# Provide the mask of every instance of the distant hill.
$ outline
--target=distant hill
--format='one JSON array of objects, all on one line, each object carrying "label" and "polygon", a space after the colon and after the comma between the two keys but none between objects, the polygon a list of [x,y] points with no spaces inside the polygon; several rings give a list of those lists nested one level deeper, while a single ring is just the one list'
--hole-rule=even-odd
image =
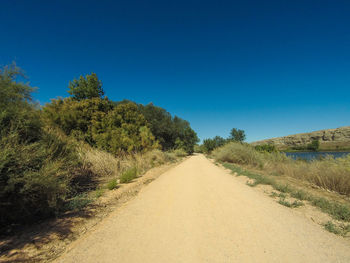
[{"label": "distant hill", "polygon": [[319,140],[320,144],[320,150],[341,150],[350,149],[350,126],[333,129],[328,129],[316,131],[308,133],[303,133],[281,137],[274,138],[258,141],[251,143],[253,145],[271,144],[275,145],[278,149],[283,150],[296,148],[305,146],[310,143],[314,140]]}]

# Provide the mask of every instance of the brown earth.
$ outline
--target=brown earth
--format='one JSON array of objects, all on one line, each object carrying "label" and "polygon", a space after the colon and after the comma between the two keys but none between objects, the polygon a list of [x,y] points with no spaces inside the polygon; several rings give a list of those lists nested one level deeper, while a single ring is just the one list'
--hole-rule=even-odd
[{"label": "brown earth", "polygon": [[202,155],[195,155],[165,173],[146,187],[132,200],[115,210],[91,231],[80,239],[70,245],[66,253],[55,262],[144,262],[300,262],[350,262],[349,240],[337,236],[326,231],[307,217],[297,209],[292,209],[282,206],[258,189],[247,186],[240,178],[232,176],[228,171],[216,166]]}]

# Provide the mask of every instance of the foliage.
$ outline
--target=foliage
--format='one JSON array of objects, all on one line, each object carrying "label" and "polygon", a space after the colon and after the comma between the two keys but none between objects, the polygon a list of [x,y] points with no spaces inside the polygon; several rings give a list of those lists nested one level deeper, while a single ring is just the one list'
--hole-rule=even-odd
[{"label": "foliage", "polygon": [[307,145],[307,149],[313,151],[317,151],[319,148],[319,144],[320,146],[319,140],[314,140],[309,144]]},{"label": "foliage", "polygon": [[137,106],[133,103],[128,103],[126,104],[121,104],[115,107],[103,118],[97,124],[98,129],[95,128],[93,136],[97,146],[100,148],[113,153],[127,152],[129,153],[143,151],[155,148],[157,148],[157,143],[148,126],[147,122],[144,117],[139,111]]},{"label": "foliage", "polygon": [[[158,151],[159,144],[152,132],[152,127],[156,131],[156,122],[151,126],[139,105],[126,101],[116,104],[103,97],[102,85],[95,74],[88,75],[70,83],[70,98],[52,100],[41,109],[32,102],[31,94],[35,89],[20,81],[23,77],[22,71],[13,64],[0,70],[0,222],[2,226],[17,223],[27,223],[68,210],[80,210],[91,201],[84,192],[93,189],[97,181],[93,182],[93,176],[107,176],[120,177],[121,182],[129,182],[140,173],[163,163],[176,160],[177,156],[184,155],[184,151],[191,152],[198,139],[188,122],[176,117],[170,117],[170,123],[164,118],[159,121],[169,130],[157,134],[158,138],[163,138],[163,144],[176,151],[169,153]],[[108,188],[116,188],[116,180],[111,180]],[[160,108],[161,115],[167,115],[166,111]],[[103,194],[97,191],[96,196]]]},{"label": "foliage", "polygon": [[95,146],[96,142],[93,136],[101,131],[100,121],[106,117],[107,113],[113,109],[112,104],[106,99],[96,98],[86,99],[79,101],[69,98],[64,99],[58,98],[60,99],[54,99],[43,108],[43,118],[46,124],[50,126],[54,126],[64,131],[66,135],[72,136],[78,139],[83,140],[93,146]]},{"label": "foliage", "polygon": [[303,203],[297,201],[293,203],[287,202],[283,202],[287,195],[288,194],[297,199],[301,200],[305,200],[309,201],[311,205],[320,208],[323,212],[327,213],[333,217],[334,219],[339,220],[350,222],[350,207],[345,204],[333,201],[328,200],[322,197],[314,196],[304,191],[293,187],[288,184],[283,184],[279,183],[276,179],[266,175],[248,171],[242,168],[231,163],[223,163],[223,166],[231,170],[239,176],[246,176],[255,181],[247,183],[250,186],[255,186],[259,184],[263,184],[270,185],[276,190],[280,192],[280,194],[275,193],[277,192],[272,192],[271,196],[275,197],[278,196],[281,198],[280,203],[289,207],[296,207],[301,205]]},{"label": "foliage", "polygon": [[194,145],[199,141],[197,135],[194,131],[190,126],[188,122],[176,116],[172,117],[165,109],[155,106],[152,103],[147,105],[139,105],[140,110],[145,117],[150,127],[152,133],[159,142],[163,150],[178,149],[184,149],[186,152],[191,153],[194,151]]},{"label": "foliage", "polygon": [[129,169],[123,173],[120,177],[120,183],[128,183],[130,182],[137,177],[137,167],[133,167]]},{"label": "foliage", "polygon": [[80,167],[79,159],[74,150],[74,145],[58,133],[50,129],[44,129],[41,121],[39,112],[31,102],[31,93],[34,89],[26,84],[17,82],[18,77],[22,76],[20,70],[13,64],[12,66],[3,68],[0,75],[0,179],[0,223],[15,222],[23,220],[29,221],[36,217],[42,217],[56,212],[63,207],[63,202],[72,189],[69,182]]},{"label": "foliage", "polygon": [[116,188],[117,187],[117,183],[118,184],[116,179],[113,179],[107,183],[107,188],[110,190],[112,190]]},{"label": "foliage", "polygon": [[212,139],[205,139],[203,142],[203,150],[205,153],[209,153],[215,149],[222,146],[227,143],[227,140],[219,136],[217,136]]},{"label": "foliage", "polygon": [[232,142],[214,150],[212,154],[218,162],[219,161],[228,162],[251,166],[266,170],[270,173],[274,173],[282,175],[286,175],[297,179],[307,181],[322,188],[337,192],[341,194],[350,195],[350,180],[349,176],[350,168],[350,156],[339,158],[326,157],[321,160],[314,160],[310,162],[300,161],[289,158],[283,153],[277,152],[260,152],[250,145],[246,144]]},{"label": "foliage", "polygon": [[77,195],[70,199],[66,204],[65,209],[67,210],[80,211],[86,207],[86,206],[92,202],[92,198],[91,200],[87,195],[88,194],[79,194],[81,195]]},{"label": "foliage", "polygon": [[277,152],[277,150],[275,146],[276,145],[270,144],[265,144],[263,145],[256,145],[255,148],[257,151],[262,152],[269,152],[269,153],[273,152]]},{"label": "foliage", "polygon": [[91,75],[86,75],[85,77],[81,76],[80,77],[79,79],[75,79],[69,83],[69,89],[68,93],[72,95],[74,99],[79,101],[84,99],[101,98],[103,97],[104,93],[103,89],[102,88],[102,82],[100,81],[95,73],[91,73]]},{"label": "foliage", "polygon": [[233,128],[230,133],[230,135],[229,139],[236,142],[243,142],[246,138],[246,136],[244,130],[236,129],[238,128]]},{"label": "foliage", "polygon": [[29,103],[32,101],[31,92],[35,90],[28,85],[17,81],[23,75],[20,69],[15,64],[6,67],[0,71],[0,136],[3,137],[16,133],[17,139],[23,142],[33,142],[38,140],[41,135],[41,124],[39,114],[33,105]]},{"label": "foliage", "polygon": [[0,198],[2,201],[0,205],[0,222],[15,222],[25,218],[26,222],[38,217],[45,217],[58,212],[62,209],[66,198],[74,192],[74,186],[71,185],[75,175],[83,172],[73,143],[57,133],[52,131],[43,131],[40,140],[30,143],[22,143],[16,133],[14,133],[7,137],[2,137],[0,141]]}]

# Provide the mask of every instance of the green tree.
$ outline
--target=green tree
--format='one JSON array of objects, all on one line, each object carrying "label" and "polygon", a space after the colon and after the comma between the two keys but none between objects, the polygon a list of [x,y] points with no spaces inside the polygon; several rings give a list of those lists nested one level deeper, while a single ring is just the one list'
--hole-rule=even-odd
[{"label": "green tree", "polygon": [[17,80],[24,76],[21,70],[14,64],[7,66],[0,70],[0,137],[16,133],[21,141],[33,142],[39,139],[41,134],[41,126],[39,114],[32,103],[32,99],[31,94],[35,89],[24,83]]},{"label": "green tree", "polygon": [[319,148],[319,140],[315,139],[311,142],[311,143],[307,145],[307,149],[313,151],[317,151]]},{"label": "green tree", "polygon": [[101,98],[103,97],[104,93],[103,89],[102,88],[102,82],[100,81],[95,73],[91,73],[90,75],[86,75],[85,77],[81,76],[80,77],[79,79],[75,79],[69,83],[69,91],[68,91],[73,97],[75,99],[79,101],[84,99]]},{"label": "green tree", "polygon": [[216,136],[212,139],[205,139],[203,142],[203,147],[205,152],[208,153],[209,153],[215,149],[224,145],[225,143],[226,145],[227,140],[219,136]]},{"label": "green tree", "polygon": [[230,135],[229,139],[233,141],[239,142],[243,142],[246,138],[246,136],[244,130],[236,129],[238,128],[233,128],[230,133]]},{"label": "green tree", "polygon": [[0,229],[7,224],[25,222],[50,215],[62,209],[66,198],[72,190],[71,181],[77,170],[81,168],[78,155],[73,142],[69,141],[67,137],[48,127],[44,127],[38,108],[32,103],[31,92],[35,89],[17,80],[23,76],[20,69],[13,65],[0,70],[0,201]]},{"label": "green tree", "polygon": [[174,134],[173,125],[173,121],[171,116],[169,112],[162,108],[154,105],[151,103],[147,105],[139,105],[140,109],[142,113],[145,117],[149,124],[152,133],[161,145],[163,150],[168,150],[174,148],[176,139]]},{"label": "green tree", "polygon": [[194,145],[199,141],[197,135],[188,122],[176,116],[172,118],[171,114],[164,109],[156,106],[151,103],[145,106],[143,105],[139,105],[140,110],[145,117],[149,124],[151,130],[155,137],[161,145],[163,150],[178,149],[183,149],[189,153],[193,153]]},{"label": "green tree", "polygon": [[103,118],[101,120],[99,124],[100,130],[93,135],[98,147],[113,153],[128,152],[128,153],[147,150],[158,147],[158,145],[153,135],[148,127],[148,124],[146,120],[139,110],[135,103],[125,103],[118,105]]},{"label": "green tree", "polygon": [[95,147],[96,143],[93,134],[95,134],[103,132],[100,121],[113,109],[113,106],[107,98],[102,99],[98,98],[85,99],[79,101],[72,98],[67,98],[63,99],[54,99],[43,108],[43,118],[48,125],[53,125],[63,130],[66,135],[71,135],[78,139],[83,140]]}]

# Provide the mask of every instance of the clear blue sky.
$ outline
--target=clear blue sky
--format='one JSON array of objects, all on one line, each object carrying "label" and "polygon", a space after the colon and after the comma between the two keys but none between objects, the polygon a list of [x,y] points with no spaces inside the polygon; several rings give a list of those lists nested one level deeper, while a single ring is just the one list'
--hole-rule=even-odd
[{"label": "clear blue sky", "polygon": [[129,99],[141,103],[152,102],[189,121],[201,139],[218,135],[226,137],[232,127],[245,129],[249,141],[321,129],[350,125],[350,1],[323,0],[265,1],[191,1],[149,1],[145,0],[105,1],[2,0],[0,7],[1,28],[0,51],[0,66],[14,61],[27,72],[31,85],[40,88],[34,97],[42,104],[57,96],[67,96],[68,81],[80,75],[95,72],[102,81],[107,96],[113,100]]}]

